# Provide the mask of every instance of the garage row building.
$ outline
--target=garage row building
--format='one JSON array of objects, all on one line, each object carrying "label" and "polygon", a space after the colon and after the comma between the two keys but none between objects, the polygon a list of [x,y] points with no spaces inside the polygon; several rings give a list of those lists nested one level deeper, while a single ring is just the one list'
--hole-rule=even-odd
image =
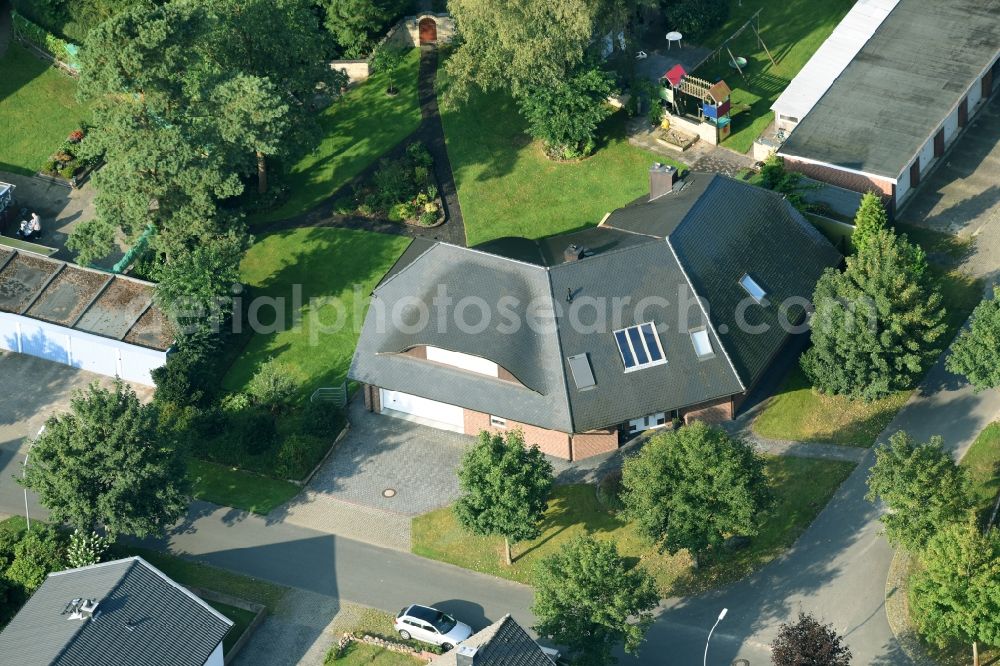
[{"label": "garage row building", "polygon": [[121,275],[115,275],[0,246],[0,349],[39,357],[106,376],[116,376],[131,382],[153,386],[152,371],[164,364],[174,336],[169,320],[155,303],[153,284]]},{"label": "garage row building", "polygon": [[620,442],[641,431],[669,424],[674,419],[728,420],[792,334],[801,330],[816,281],[824,270],[842,262],[838,251],[780,195],[721,175],[692,172],[679,181],[673,168],[654,165],[650,172],[651,195],[606,216],[599,226],[538,241],[509,237],[473,249],[415,239],[374,291],[349,376],[362,384],[367,409],[467,434],[521,428],[527,442],[558,458],[577,460],[618,448]]},{"label": "garage row building", "polygon": [[992,94],[1000,65],[1000,0],[859,0],[772,106],[778,129],[792,132],[778,151],[788,168],[824,182],[858,192],[874,191],[882,195],[891,211],[902,205],[935,162],[939,159]]}]

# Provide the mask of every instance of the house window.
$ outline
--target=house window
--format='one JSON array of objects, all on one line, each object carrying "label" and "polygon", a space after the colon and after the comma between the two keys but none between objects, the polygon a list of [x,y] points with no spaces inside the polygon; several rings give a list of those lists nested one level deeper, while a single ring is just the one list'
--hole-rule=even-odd
[{"label": "house window", "polygon": [[707,328],[701,328],[690,332],[691,339],[696,353],[699,359],[709,358],[714,356],[714,351]]},{"label": "house window", "polygon": [[491,415],[490,418],[490,423],[491,427],[503,429],[507,427],[506,419],[499,417]]},{"label": "house window", "polygon": [[739,283],[743,288],[757,303],[761,303],[766,296],[765,290],[748,274],[745,274],[740,278]]},{"label": "house window", "polygon": [[644,323],[639,325],[615,331],[614,334],[626,372],[667,363],[661,343],[653,323]]}]

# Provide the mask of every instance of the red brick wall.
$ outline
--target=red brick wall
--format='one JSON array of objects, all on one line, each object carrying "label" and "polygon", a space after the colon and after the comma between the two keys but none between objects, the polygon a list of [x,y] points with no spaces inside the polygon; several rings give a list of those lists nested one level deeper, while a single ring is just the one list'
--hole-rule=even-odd
[{"label": "red brick wall", "polygon": [[570,436],[565,433],[541,428],[507,419],[507,427],[503,429],[494,428],[490,424],[490,415],[467,409],[464,409],[464,430],[465,434],[476,436],[482,430],[494,432],[516,429],[520,429],[523,433],[526,444],[535,445],[545,454],[569,460],[571,456]]},{"label": "red brick wall", "polygon": [[880,192],[889,207],[894,197],[894,184],[887,180],[875,177],[869,177],[826,166],[800,161],[792,157],[784,157],[784,164],[788,170],[801,173],[811,178],[838,186],[853,191],[863,193],[870,191]]},{"label": "red brick wall", "polygon": [[683,412],[684,423],[688,424],[695,420],[711,424],[716,424],[733,419],[733,402],[731,397],[726,397],[718,400],[699,404],[685,409]]},{"label": "red brick wall", "polygon": [[617,450],[618,446],[618,431],[614,428],[591,431],[584,433],[577,433],[572,436],[572,460],[580,460],[597,455]]}]

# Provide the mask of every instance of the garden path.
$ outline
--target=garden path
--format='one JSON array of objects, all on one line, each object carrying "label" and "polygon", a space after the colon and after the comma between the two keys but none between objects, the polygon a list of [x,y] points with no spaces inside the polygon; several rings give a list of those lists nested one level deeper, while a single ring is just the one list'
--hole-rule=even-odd
[{"label": "garden path", "polygon": [[422,120],[419,128],[382,157],[391,157],[402,155],[405,146],[414,141],[422,141],[433,157],[435,174],[443,204],[446,221],[440,226],[427,228],[357,216],[338,214],[335,209],[337,201],[352,196],[355,187],[371,178],[379,164],[378,160],[339,188],[319,206],[309,212],[264,226],[261,230],[266,231],[304,227],[324,227],[333,226],[436,240],[463,246],[467,245],[464,223],[450,161],[447,153],[443,128],[439,112],[435,87],[438,59],[437,46],[424,44],[421,48],[418,82],[418,91]]}]

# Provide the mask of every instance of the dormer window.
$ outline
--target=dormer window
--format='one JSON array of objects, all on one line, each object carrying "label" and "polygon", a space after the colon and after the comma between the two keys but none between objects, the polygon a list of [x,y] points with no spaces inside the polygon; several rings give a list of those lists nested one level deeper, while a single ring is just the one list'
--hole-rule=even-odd
[{"label": "dormer window", "polygon": [[628,372],[666,363],[666,361],[658,335],[652,322],[638,325],[616,331],[614,334],[626,372]]},{"label": "dormer window", "polygon": [[762,302],[766,296],[766,292],[749,274],[745,274],[740,278],[739,283],[746,292],[758,303],[762,303]]}]

